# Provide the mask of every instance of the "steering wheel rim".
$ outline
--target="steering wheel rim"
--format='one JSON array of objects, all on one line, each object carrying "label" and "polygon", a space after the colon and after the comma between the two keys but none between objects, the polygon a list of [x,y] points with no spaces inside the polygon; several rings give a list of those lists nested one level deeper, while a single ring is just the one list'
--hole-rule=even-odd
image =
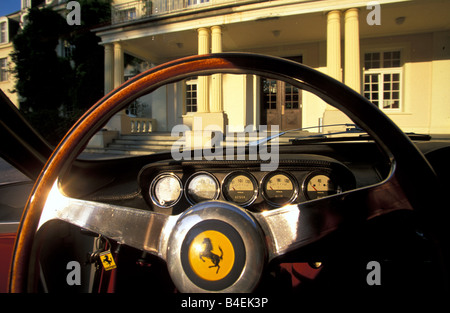
[{"label": "steering wheel rim", "polygon": [[[188,57],[161,65],[141,74],[130,80],[108,94],[87,111],[72,128],[54,151],[36,182],[24,211],[17,238],[10,276],[10,292],[24,292],[33,290],[34,285],[30,280],[31,267],[35,266],[31,260],[33,243],[43,209],[50,191],[59,176],[81,151],[91,137],[115,114],[136,98],[165,84],[178,81],[192,75],[205,75],[215,73],[243,73],[261,74],[267,77],[286,80],[294,85],[298,85],[317,94],[330,104],[341,110],[373,137],[392,158],[394,166],[389,178],[381,184],[323,200],[326,203],[335,208],[371,200],[364,218],[368,218],[399,209],[413,209],[428,216],[427,208],[431,202],[419,189],[419,181],[436,182],[436,176],[432,168],[423,155],[408,138],[384,113],[362,96],[341,83],[321,73],[306,66],[283,59],[253,54],[237,53],[216,54]],[[268,253],[268,258],[273,258],[288,250],[297,248],[300,244],[295,237],[286,246],[273,248],[277,245],[275,231],[271,224],[279,217],[269,214],[253,216],[264,232],[273,236]],[[340,224],[342,216],[332,210],[330,214],[336,218],[336,225]],[[332,224],[319,235],[322,236],[338,227]],[[306,208],[310,205],[314,210],[314,201],[299,206]],[[413,168],[415,175],[410,175]]]}]

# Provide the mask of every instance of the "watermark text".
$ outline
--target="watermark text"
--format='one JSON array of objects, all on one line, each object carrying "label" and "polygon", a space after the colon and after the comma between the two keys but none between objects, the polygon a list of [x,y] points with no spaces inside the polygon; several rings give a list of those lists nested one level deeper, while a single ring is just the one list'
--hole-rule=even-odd
[{"label": "watermark text", "polygon": [[72,10],[67,14],[66,18],[67,24],[71,26],[76,25],[81,25],[81,7],[79,2],[77,1],[71,1],[67,3],[66,8],[68,10]]},{"label": "watermark text", "polygon": [[[273,171],[278,168],[279,160],[279,138],[275,137],[266,144],[258,144],[248,145],[248,143],[259,138],[264,138],[269,134],[278,134],[279,126],[272,126],[269,133],[266,125],[262,125],[255,129],[253,125],[246,126],[243,132],[236,132],[230,131],[227,125],[225,134],[221,131],[219,126],[213,125],[209,125],[202,129],[191,131],[189,127],[185,125],[176,125],[172,130],[171,135],[176,137],[181,136],[172,146],[171,150],[172,158],[177,161],[184,160],[201,160],[205,159],[209,161],[216,160],[258,160],[262,161],[260,167],[261,171]],[[201,124],[201,120],[196,122],[196,125]]]}]

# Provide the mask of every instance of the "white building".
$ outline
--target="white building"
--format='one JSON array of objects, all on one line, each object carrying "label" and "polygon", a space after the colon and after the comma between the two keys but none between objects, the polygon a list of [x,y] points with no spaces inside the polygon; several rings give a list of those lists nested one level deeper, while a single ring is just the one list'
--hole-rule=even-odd
[{"label": "white building", "polygon": [[[105,93],[120,85],[130,74],[124,64],[124,54],[141,59],[144,68],[189,55],[217,52],[253,52],[294,59],[338,79],[373,101],[406,132],[450,134],[450,1],[434,0],[393,0],[371,1],[341,0],[279,0],[275,1],[245,0],[114,0],[112,7],[112,24],[95,30],[105,50]],[[262,79],[252,75],[222,75],[206,78],[195,78],[169,86],[153,95],[138,101],[139,108],[131,111],[140,118],[134,119],[123,112],[108,126],[123,133],[133,132],[132,121],[148,122],[145,131],[170,131],[175,125],[183,123],[192,126],[193,117],[201,117],[203,127],[212,123],[238,130],[247,125],[279,125],[283,129],[312,126],[333,121],[335,112],[319,101],[309,98],[287,84]],[[44,0],[41,4],[60,8],[65,5],[65,0]],[[0,60],[4,58],[1,48],[10,45],[9,41],[0,43]],[[30,0],[23,0],[25,8]]]},{"label": "white building", "polygon": [[19,104],[18,94],[11,91],[15,90],[15,80],[14,76],[10,72],[13,66],[12,64],[12,60],[10,56],[14,49],[12,41],[14,36],[17,32],[19,28],[19,20],[20,16],[19,12],[0,17],[0,88],[17,107]]},{"label": "white building", "polygon": [[[280,0],[276,1],[228,0],[178,0],[138,1],[116,0],[113,6],[112,25],[96,30],[105,48],[105,89],[110,90],[124,82],[123,55],[127,53],[155,65],[184,56],[214,52],[245,51],[291,58],[324,72],[360,92],[379,106],[405,131],[424,133],[450,133],[450,1],[428,0],[389,0],[372,2],[347,0],[325,1]],[[278,91],[275,102],[268,103],[260,96],[263,82],[252,76],[228,77],[224,74],[221,80],[213,78],[186,81],[177,89],[176,101],[167,97],[153,99],[151,117],[156,123],[157,131],[170,131],[173,126],[183,122],[188,124],[192,116],[200,116],[218,124],[222,123],[237,127],[252,124],[279,124],[281,129],[285,129],[317,125],[327,110],[326,106],[308,102],[287,86],[288,95]],[[292,109],[301,118],[288,120]],[[219,85],[223,85],[223,92],[218,94],[213,91]],[[246,110],[245,101],[252,101],[252,110]],[[206,98],[202,99],[202,91],[206,90]],[[196,105],[192,105],[192,97],[196,97]],[[274,86],[275,82],[268,81],[264,83]],[[196,92],[191,92],[196,84]]]}]

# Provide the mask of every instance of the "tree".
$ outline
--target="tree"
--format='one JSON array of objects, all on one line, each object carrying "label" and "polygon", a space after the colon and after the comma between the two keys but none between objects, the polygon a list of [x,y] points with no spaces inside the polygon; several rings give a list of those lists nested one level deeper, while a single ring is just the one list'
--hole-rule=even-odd
[{"label": "tree", "polygon": [[17,77],[16,90],[20,96],[20,108],[22,112],[38,130],[52,142],[61,136],[59,114],[59,109],[70,103],[69,90],[73,81],[73,75],[69,60],[57,56],[56,47],[61,36],[66,30],[67,24],[64,18],[52,10],[32,8],[28,15],[28,22],[22,31],[17,34],[13,41],[14,49],[12,59],[16,66],[13,72]]},{"label": "tree", "polygon": [[111,18],[111,0],[79,0],[81,11],[81,26],[70,26],[70,42],[74,48],[72,56],[72,60],[74,63],[74,72],[75,82],[72,87],[72,105],[75,110],[80,110],[84,111],[91,106],[104,95],[104,50],[103,46],[99,45],[100,39],[92,30],[109,23]]},{"label": "tree", "polygon": [[65,103],[67,100],[65,96],[70,85],[71,81],[71,75],[70,63],[66,60],[57,56],[56,51],[56,46],[63,29],[67,27],[64,19],[54,11],[47,9],[39,10],[35,8],[30,10],[28,17],[28,22],[23,31],[18,34],[13,41],[14,49],[12,56],[15,66],[14,72],[18,78],[16,88],[21,97],[20,106],[23,112],[33,111],[38,108],[50,109],[57,108]]},{"label": "tree", "polygon": [[[17,79],[15,91],[19,93],[20,109],[40,133],[53,144],[57,143],[81,114],[103,96],[104,81],[103,76],[104,53],[103,47],[99,45],[100,38],[96,36],[92,29],[108,23],[110,19],[110,10],[111,0],[79,0],[81,8],[81,25],[68,25],[65,16],[48,8],[33,8],[29,11],[27,23],[23,29],[13,40],[14,50],[11,56],[15,66],[13,72]],[[65,42],[72,50],[71,54],[64,56],[57,56],[56,49],[59,42]]]}]

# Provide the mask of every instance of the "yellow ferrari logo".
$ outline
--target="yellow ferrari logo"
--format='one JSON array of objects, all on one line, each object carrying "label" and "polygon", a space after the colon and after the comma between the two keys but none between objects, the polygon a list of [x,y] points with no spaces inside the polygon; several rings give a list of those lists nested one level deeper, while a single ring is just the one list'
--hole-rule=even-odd
[{"label": "yellow ferrari logo", "polygon": [[117,267],[110,251],[106,251],[99,254],[99,255],[101,262],[105,270],[108,271],[116,268]]},{"label": "yellow ferrari logo", "polygon": [[220,232],[212,230],[208,230],[197,235],[191,243],[189,249],[189,262],[191,267],[195,274],[205,280],[212,281],[216,281],[222,279],[227,276],[234,266],[235,254],[233,246],[230,240],[225,235]]}]

